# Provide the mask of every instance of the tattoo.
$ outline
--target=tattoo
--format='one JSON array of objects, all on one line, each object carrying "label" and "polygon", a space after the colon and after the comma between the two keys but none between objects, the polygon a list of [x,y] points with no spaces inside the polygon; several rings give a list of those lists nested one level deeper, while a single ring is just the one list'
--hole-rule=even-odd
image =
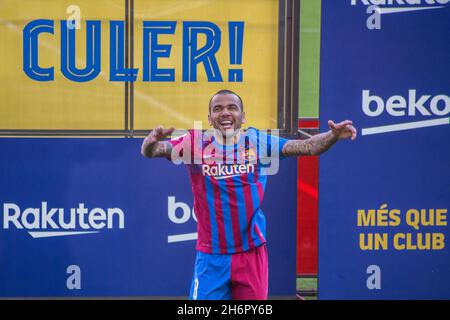
[{"label": "tattoo", "polygon": [[172,146],[169,142],[165,141],[159,141],[151,143],[148,143],[146,139],[144,139],[141,150],[142,155],[149,158],[160,157],[169,157],[171,156]]},{"label": "tattoo", "polygon": [[313,155],[319,155],[328,150],[338,139],[331,131],[329,131],[324,133],[318,134],[308,139],[304,140],[290,140],[283,146],[282,153],[285,156]]}]

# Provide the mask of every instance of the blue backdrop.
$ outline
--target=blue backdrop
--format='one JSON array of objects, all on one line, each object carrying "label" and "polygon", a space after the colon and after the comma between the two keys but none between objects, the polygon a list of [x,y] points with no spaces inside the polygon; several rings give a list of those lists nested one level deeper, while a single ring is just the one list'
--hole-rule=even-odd
[{"label": "blue backdrop", "polygon": [[[450,299],[450,283],[447,278],[450,267],[448,213],[450,201],[450,133],[449,116],[450,62],[449,55],[450,5],[446,4],[429,10],[405,11],[419,6],[403,5],[382,6],[379,29],[368,29],[366,19],[377,17],[367,13],[367,7],[361,2],[324,0],[322,13],[321,82],[320,105],[321,132],[327,130],[327,120],[353,119],[359,135],[356,141],[341,141],[320,158],[319,191],[319,299]],[[411,234],[412,244],[417,243],[418,234],[444,234],[444,248],[421,250],[411,247],[406,251],[394,246],[394,238],[402,233]],[[441,223],[428,226],[419,225],[418,231],[406,223],[409,209],[443,209]],[[368,240],[368,233],[387,234],[387,247],[363,251],[360,241],[361,234]],[[358,209],[368,211],[375,208],[375,217],[382,217],[370,226],[358,225]],[[398,208],[400,221],[389,218],[387,226],[380,209],[384,203],[388,211]],[[401,124],[411,127],[406,130],[385,126]],[[375,274],[369,266],[377,266],[380,270]],[[437,120],[439,124],[432,125],[428,120]]]},{"label": "blue backdrop", "polygon": [[[189,180],[186,167],[176,166],[163,159],[146,159],[140,155],[141,139],[12,139],[0,139],[0,202],[2,206],[0,237],[0,296],[6,297],[29,296],[187,296],[193,270],[195,255],[195,240],[168,243],[168,236],[196,232],[196,224],[191,215],[185,223],[176,224],[168,218],[168,196],[175,197],[175,201],[186,203],[191,210],[193,204]],[[269,178],[263,209],[266,214],[270,271],[269,296],[295,296],[295,230],[296,208],[296,159],[287,159],[282,162],[279,174]],[[88,229],[99,233],[54,237],[33,238],[29,233],[36,230],[19,227],[36,223],[35,215],[26,212],[26,208],[41,208],[42,202],[46,202],[49,211],[53,208],[64,208],[64,222],[69,224],[70,208],[78,208],[81,202],[89,210],[96,208],[120,208],[123,212],[123,225],[121,229],[118,216],[113,216],[111,228]],[[19,228],[10,221],[5,229],[5,205],[9,203],[19,207],[26,220],[18,217]],[[81,289],[68,289],[66,280],[74,274],[66,269],[72,265],[80,267]],[[58,212],[50,218],[58,225]],[[182,218],[182,209],[177,209],[176,216]],[[10,220],[15,211],[11,209],[7,214]],[[77,223],[77,231],[85,231]],[[89,220],[86,214],[84,223],[88,224]]]}]

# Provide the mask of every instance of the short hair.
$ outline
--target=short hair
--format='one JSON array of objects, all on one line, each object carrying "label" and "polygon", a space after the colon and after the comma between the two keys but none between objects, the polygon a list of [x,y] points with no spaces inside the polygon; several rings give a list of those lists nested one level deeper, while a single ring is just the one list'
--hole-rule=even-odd
[{"label": "short hair", "polygon": [[240,96],[234,92],[230,90],[224,89],[222,89],[214,94],[211,98],[209,102],[209,113],[211,110],[211,103],[213,98],[218,95],[232,94],[238,97],[240,103],[241,111],[242,112],[243,112],[244,106],[243,107],[243,102]]}]

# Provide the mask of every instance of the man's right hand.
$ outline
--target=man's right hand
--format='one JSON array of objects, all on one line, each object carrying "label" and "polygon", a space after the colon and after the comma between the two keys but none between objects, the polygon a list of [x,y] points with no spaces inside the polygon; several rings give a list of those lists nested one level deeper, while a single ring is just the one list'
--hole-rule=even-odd
[{"label": "man's right hand", "polygon": [[152,130],[149,134],[147,138],[148,139],[148,143],[154,143],[160,141],[169,136],[173,133],[174,129],[174,128],[165,129],[161,126],[158,126]]},{"label": "man's right hand", "polygon": [[170,157],[172,147],[170,143],[166,141],[160,141],[171,135],[174,130],[174,128],[165,129],[161,126],[157,126],[159,127],[154,128],[144,140],[141,149],[141,154],[145,156],[150,158],[159,157]]}]

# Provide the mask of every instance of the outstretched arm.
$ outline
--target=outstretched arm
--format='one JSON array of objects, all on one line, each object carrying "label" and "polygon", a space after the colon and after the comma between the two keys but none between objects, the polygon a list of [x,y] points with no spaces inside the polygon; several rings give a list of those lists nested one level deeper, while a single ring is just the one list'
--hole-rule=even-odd
[{"label": "outstretched arm", "polygon": [[161,141],[162,139],[171,135],[175,128],[165,129],[160,126],[158,126],[150,132],[150,133],[144,140],[141,149],[141,154],[146,157],[150,158],[159,157],[170,157],[172,149],[172,145],[166,141]]},{"label": "outstretched arm", "polygon": [[283,146],[282,153],[285,156],[314,155],[319,155],[328,150],[334,143],[340,139],[348,139],[355,140],[357,133],[350,120],[346,120],[336,124],[332,120],[328,120],[328,125],[330,129],[328,132],[322,133],[305,140],[290,140]]}]

